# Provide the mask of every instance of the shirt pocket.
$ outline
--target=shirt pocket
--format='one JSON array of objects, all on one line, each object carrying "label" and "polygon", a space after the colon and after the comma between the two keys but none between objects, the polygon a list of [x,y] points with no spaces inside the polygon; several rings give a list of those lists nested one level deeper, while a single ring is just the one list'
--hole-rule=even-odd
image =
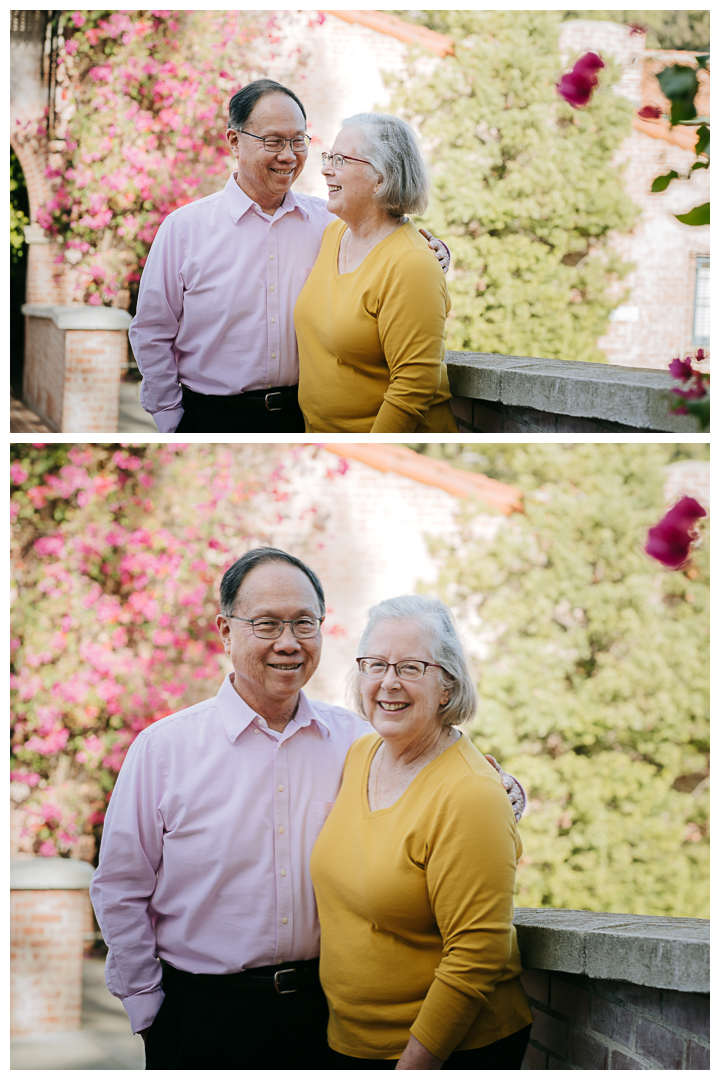
[{"label": "shirt pocket", "polygon": [[335,802],[312,801],[309,814],[311,841],[314,844],[318,837],[335,803]]}]

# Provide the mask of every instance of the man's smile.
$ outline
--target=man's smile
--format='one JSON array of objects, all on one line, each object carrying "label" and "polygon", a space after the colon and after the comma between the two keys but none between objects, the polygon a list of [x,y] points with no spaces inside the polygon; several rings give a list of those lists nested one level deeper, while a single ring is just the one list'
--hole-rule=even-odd
[{"label": "man's smile", "polygon": [[272,663],[268,665],[278,670],[295,670],[302,666],[302,662],[296,662],[292,663]]}]

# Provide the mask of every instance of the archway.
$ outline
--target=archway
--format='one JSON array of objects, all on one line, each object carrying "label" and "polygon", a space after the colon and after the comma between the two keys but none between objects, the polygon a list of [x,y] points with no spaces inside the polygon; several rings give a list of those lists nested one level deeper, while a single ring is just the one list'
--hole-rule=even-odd
[{"label": "archway", "polygon": [[24,319],[21,309],[25,302],[27,273],[27,256],[28,246],[25,241],[24,230],[30,219],[30,210],[27,187],[24,174],[19,159],[10,147],[10,202],[11,220],[10,265],[10,378],[12,394],[21,399],[22,391],[24,344]]}]

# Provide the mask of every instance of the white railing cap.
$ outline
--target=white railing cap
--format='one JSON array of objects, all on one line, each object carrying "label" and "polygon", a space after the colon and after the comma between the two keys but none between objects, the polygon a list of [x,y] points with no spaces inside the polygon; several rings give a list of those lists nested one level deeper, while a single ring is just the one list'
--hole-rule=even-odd
[{"label": "white railing cap", "polygon": [[39,857],[11,860],[10,867],[10,890],[76,890],[89,888],[94,871],[93,866],[83,860],[55,857]]},{"label": "white railing cap", "polygon": [[133,320],[128,312],[119,308],[85,305],[46,305],[29,303],[22,306],[22,313],[30,317],[51,319],[60,330],[127,330]]}]

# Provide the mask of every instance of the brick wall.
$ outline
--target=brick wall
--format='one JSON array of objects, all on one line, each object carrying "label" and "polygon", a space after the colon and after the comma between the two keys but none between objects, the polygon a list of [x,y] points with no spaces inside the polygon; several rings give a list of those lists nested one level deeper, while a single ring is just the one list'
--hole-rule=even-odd
[{"label": "brick wall", "polygon": [[115,432],[118,426],[119,388],[121,374],[127,362],[127,334],[125,330],[62,330],[49,318],[26,316],[26,337],[23,394],[25,403],[39,414],[57,432]]},{"label": "brick wall", "polygon": [[684,992],[535,969],[524,971],[522,979],[534,1016],[530,1042],[522,1069],[535,1070],[560,1069],[603,1070],[622,1069],[709,1070],[709,995]]},{"label": "brick wall", "polygon": [[51,319],[40,319],[25,316],[25,360],[23,376],[23,398],[25,403],[43,418],[53,431],[62,431],[65,351],[65,331],[59,329]]},{"label": "brick wall", "polygon": [[13,1036],[42,1034],[76,1030],[80,1027],[83,942],[89,901],[88,890],[23,890],[11,890],[11,1032]]}]

